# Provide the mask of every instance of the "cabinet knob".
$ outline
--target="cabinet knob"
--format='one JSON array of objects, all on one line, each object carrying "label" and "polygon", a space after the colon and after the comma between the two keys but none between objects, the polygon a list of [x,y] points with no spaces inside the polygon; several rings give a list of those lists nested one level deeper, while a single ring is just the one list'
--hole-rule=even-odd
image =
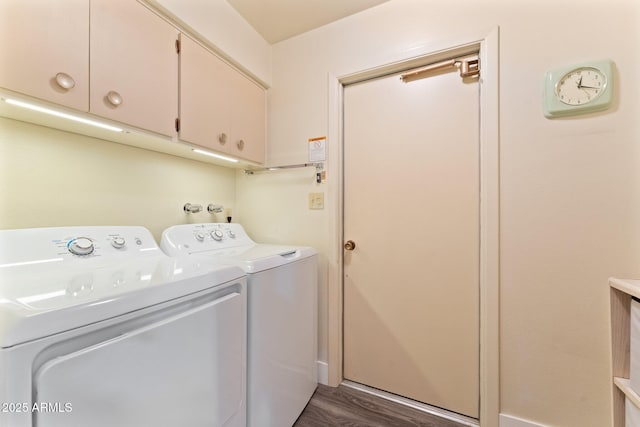
[{"label": "cabinet knob", "polygon": [[55,80],[59,87],[60,87],[67,90],[71,89],[76,86],[75,85],[75,81],[70,75],[61,72],[56,74],[55,79]]},{"label": "cabinet knob", "polygon": [[109,91],[106,96],[107,101],[112,105],[112,106],[117,107],[122,104],[123,100],[121,96],[118,92],[114,91]]},{"label": "cabinet knob", "polygon": [[244,144],[244,140],[239,140],[237,143],[237,148],[242,151],[244,147],[245,143]]},{"label": "cabinet knob", "polygon": [[221,133],[220,135],[219,133],[218,139],[219,143],[223,145],[225,144],[227,140],[227,136],[226,133]]},{"label": "cabinet knob", "polygon": [[348,240],[344,245],[344,249],[348,251],[352,251],[355,249],[356,245],[354,241],[350,240]]}]

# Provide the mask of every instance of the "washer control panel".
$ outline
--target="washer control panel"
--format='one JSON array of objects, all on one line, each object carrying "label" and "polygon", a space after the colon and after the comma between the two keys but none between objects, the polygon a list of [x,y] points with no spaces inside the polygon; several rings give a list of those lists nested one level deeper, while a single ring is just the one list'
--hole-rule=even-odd
[{"label": "washer control panel", "polygon": [[241,225],[234,223],[206,223],[202,224],[189,224],[173,226],[164,231],[161,243],[161,247],[164,252],[170,255],[228,248],[254,244]]},{"label": "washer control panel", "polygon": [[107,226],[81,227],[64,227],[12,230],[0,230],[0,264],[16,265],[46,262],[50,260],[61,261],[70,261],[114,257],[125,257],[130,258],[145,257],[149,254],[159,254],[159,249],[150,232],[145,227]]},{"label": "washer control panel", "polygon": [[111,229],[112,230],[87,230],[82,234],[53,240],[54,244],[60,248],[64,245],[70,254],[82,257],[91,256],[115,255],[120,253],[129,252],[138,252],[141,250],[151,250],[156,246],[154,240],[140,231]]}]

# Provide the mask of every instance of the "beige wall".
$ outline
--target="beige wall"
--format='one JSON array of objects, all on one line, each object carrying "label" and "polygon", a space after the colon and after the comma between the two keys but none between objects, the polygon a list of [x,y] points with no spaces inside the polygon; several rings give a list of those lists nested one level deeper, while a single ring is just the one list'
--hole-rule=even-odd
[{"label": "beige wall", "polygon": [[[318,291],[319,307],[318,356],[320,361],[327,361],[327,295],[326,288],[328,267],[327,262],[329,225],[326,216],[326,210],[308,210],[308,193],[326,192],[326,184],[315,184],[315,168],[308,167],[294,170],[285,170],[257,173],[253,175],[246,175],[240,169],[237,173],[237,195],[236,204],[239,214],[233,219],[242,224],[255,241],[279,244],[308,245],[319,251]],[[325,196],[325,206],[327,201]]]},{"label": "beige wall", "polygon": [[165,227],[182,223],[215,221],[214,216],[206,212],[190,215],[183,213],[183,205],[188,202],[201,204],[216,203],[233,208],[235,201],[235,170],[136,148],[4,118],[0,118],[0,229],[80,225],[139,225],[147,227],[158,240]]},{"label": "beige wall", "polygon": [[[276,165],[305,162],[307,158],[306,139],[328,133],[328,74],[340,76],[412,56],[412,51],[466,39],[467,34],[485,34],[494,26],[500,25],[501,249],[501,412],[551,426],[600,427],[610,425],[611,383],[609,367],[608,276],[640,277],[640,100],[640,4],[635,0],[545,0],[541,1],[393,0],[382,5],[273,46],[273,86],[269,93],[269,164]],[[278,172],[285,174],[239,183],[239,202],[243,206],[242,221],[265,238],[295,239],[300,243],[316,246],[327,254],[327,239],[320,231],[327,230],[328,211],[310,211],[300,208],[315,185],[299,181],[295,172]],[[576,119],[548,120],[542,116],[543,75],[547,69],[609,57],[617,64],[616,104],[610,111]],[[393,220],[392,208],[380,204],[366,214],[379,215],[381,221]],[[326,337],[326,307],[320,307],[321,337]],[[327,342],[320,341],[320,355],[326,355]],[[243,191],[250,191],[259,196],[244,198]],[[326,280],[319,289],[326,293]]]}]

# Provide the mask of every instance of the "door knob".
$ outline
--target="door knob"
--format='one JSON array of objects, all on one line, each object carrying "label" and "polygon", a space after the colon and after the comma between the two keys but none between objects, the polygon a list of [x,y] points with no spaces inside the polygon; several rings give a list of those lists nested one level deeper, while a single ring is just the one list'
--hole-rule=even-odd
[{"label": "door knob", "polygon": [[354,250],[356,246],[355,242],[351,241],[353,240],[348,240],[344,245],[344,249],[350,251]]}]

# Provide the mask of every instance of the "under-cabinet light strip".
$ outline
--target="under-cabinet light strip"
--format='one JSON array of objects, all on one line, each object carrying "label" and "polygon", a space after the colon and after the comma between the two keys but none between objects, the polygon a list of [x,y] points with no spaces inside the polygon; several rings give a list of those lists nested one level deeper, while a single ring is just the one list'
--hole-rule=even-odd
[{"label": "under-cabinet light strip", "polygon": [[192,149],[192,151],[197,153],[200,154],[212,157],[231,162],[237,163],[239,161],[236,159],[232,158],[202,150],[198,149]]},{"label": "under-cabinet light strip", "polygon": [[6,103],[39,112],[62,118],[105,129],[117,132],[123,132],[123,128],[120,128],[84,118],[47,108],[17,100],[9,98],[2,98]]}]

